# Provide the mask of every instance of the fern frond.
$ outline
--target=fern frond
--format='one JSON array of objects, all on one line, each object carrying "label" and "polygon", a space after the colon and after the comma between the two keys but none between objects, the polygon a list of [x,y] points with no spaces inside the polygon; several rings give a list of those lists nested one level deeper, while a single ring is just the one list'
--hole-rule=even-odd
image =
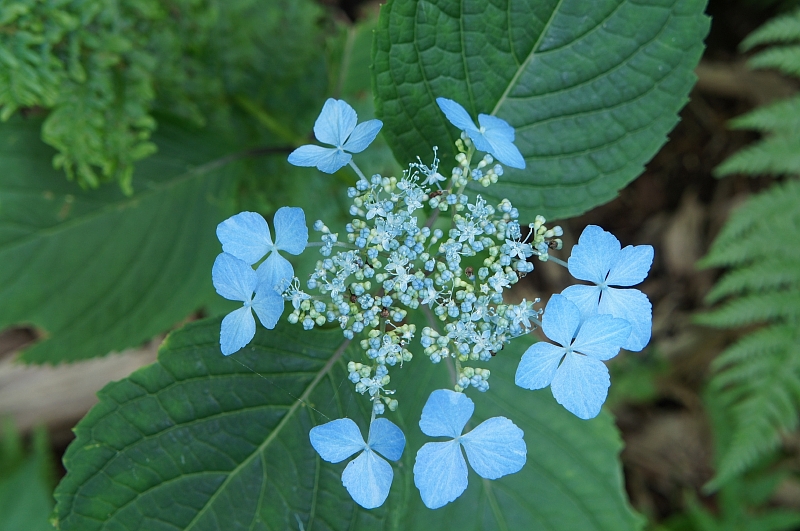
[{"label": "fern frond", "polygon": [[725,392],[719,394],[719,398],[724,401],[735,402],[742,388],[733,387],[734,384],[743,383],[759,374],[763,374],[765,366],[795,340],[795,332],[792,326],[784,325],[770,325],[745,336],[727,349],[711,364],[712,369],[719,374],[710,383],[710,389]]},{"label": "fern frond", "polygon": [[[789,99],[758,109],[732,121],[731,126],[738,129],[756,129],[766,136],[762,140],[734,154],[713,170],[717,177],[738,173],[750,175],[800,175],[800,95]],[[753,56],[747,63],[752,68],[772,68],[789,75],[800,77],[800,8],[790,14],[775,18],[751,34],[740,46],[745,50],[764,44],[782,43],[780,46],[772,46]]]},{"label": "fern frond", "polygon": [[763,44],[782,43],[786,43],[794,41],[800,41],[800,9],[792,13],[777,17],[766,23],[748,36],[740,45],[741,51],[746,51]]},{"label": "fern frond", "polygon": [[800,276],[793,262],[769,257],[750,266],[737,269],[726,274],[711,290],[706,297],[707,303],[713,303],[730,296],[747,292],[756,292],[783,289],[796,290],[800,289]]},{"label": "fern frond", "polygon": [[753,69],[766,68],[776,69],[785,74],[793,76],[800,77],[800,45],[792,45],[770,48],[753,56],[748,62],[748,66]]},{"label": "fern frond", "polygon": [[800,136],[779,136],[775,135],[767,138],[739,151],[727,159],[714,170],[715,175],[719,177],[733,174],[766,175],[778,176],[788,174],[800,174]]},{"label": "fern frond", "polygon": [[766,322],[781,320],[794,320],[800,318],[800,290],[786,291],[773,290],[758,294],[752,294],[737,298],[724,304],[719,308],[711,312],[700,314],[695,317],[697,323],[713,327],[724,328],[739,327]]},{"label": "fern frond", "polygon": [[30,16],[31,6],[20,3],[9,5],[4,3],[0,15],[0,28],[6,29],[14,27],[13,37],[4,36],[5,32],[0,32],[0,120],[6,121],[18,108],[39,105],[47,107],[54,105],[58,97],[60,84],[65,80],[64,65],[53,52],[52,47],[62,39],[68,28],[76,26],[78,22],[69,17],[64,17],[61,9],[50,5],[42,7],[42,17],[50,22],[46,24],[44,33],[37,25],[38,19]]},{"label": "fern frond", "polygon": [[762,330],[758,336],[763,342],[756,342],[754,334],[743,340],[726,352],[724,362],[719,364],[723,372],[711,382],[711,391],[720,395],[723,402],[728,404],[735,423],[733,436],[718,466],[718,474],[712,483],[718,487],[746,470],[765,454],[779,446],[781,433],[793,430],[798,427],[798,409],[800,405],[800,335],[795,324],[772,326]]},{"label": "fern frond", "polygon": [[800,249],[797,244],[800,233],[800,181],[789,180],[751,198],[734,212],[712,245],[708,255],[697,263],[702,267],[717,267],[741,265],[747,262],[754,264],[770,256],[783,257],[782,261],[789,260],[790,264],[800,264]]},{"label": "fern frond", "polygon": [[[293,116],[306,111],[307,95],[305,87],[320,87],[317,79],[308,79],[310,60],[318,61],[318,46],[309,45],[309,39],[320,43],[325,34],[320,28],[319,7],[310,1],[282,0],[255,3],[251,0],[202,1],[194,0],[127,0],[123,2],[104,0],[0,0],[0,120],[5,120],[21,108],[38,106],[49,113],[42,131],[43,140],[59,150],[53,162],[83,186],[94,187],[103,181],[117,180],[125,191],[130,191],[133,163],[156,150],[149,138],[156,126],[152,114],[157,109],[191,120],[198,126],[211,119],[229,125],[232,97],[244,93],[262,100],[272,100],[264,96],[290,90],[298,92],[287,109],[282,104],[279,115]],[[283,103],[290,98],[273,98]]]},{"label": "fern frond", "polygon": [[794,133],[800,132],[800,95],[773,103],[756,109],[729,122],[730,127],[736,129],[750,129],[765,133],[779,132]]},{"label": "fern frond", "polygon": [[800,181],[789,180],[751,198],[734,212],[702,262],[703,266],[734,266],[707,295],[708,302],[725,301],[715,309],[694,318],[701,324],[724,328],[758,324],[768,325],[749,334],[723,352],[713,364],[714,375],[708,389],[720,403],[728,407],[732,436],[718,463],[718,475],[709,486],[716,488],[742,473],[779,445],[781,433],[797,428],[800,408]]}]

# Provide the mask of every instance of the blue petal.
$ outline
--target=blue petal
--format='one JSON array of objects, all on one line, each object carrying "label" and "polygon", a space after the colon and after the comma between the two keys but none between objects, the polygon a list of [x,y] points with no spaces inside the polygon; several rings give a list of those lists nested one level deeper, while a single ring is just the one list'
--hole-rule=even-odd
[{"label": "blue petal", "polygon": [[367,509],[377,508],[383,504],[388,496],[393,478],[392,467],[384,460],[368,449],[349,463],[342,474],[342,483],[355,502]]},{"label": "blue petal", "polygon": [[504,120],[490,115],[479,114],[479,123],[484,129],[483,136],[492,148],[488,152],[501,162],[507,166],[520,169],[524,169],[526,166],[525,160],[518,149],[513,142],[515,137],[514,128]]},{"label": "blue petal", "polygon": [[484,135],[492,149],[486,150],[502,163],[509,167],[523,169],[527,166],[525,160],[514,143],[502,141],[494,141],[488,132]]},{"label": "blue petal", "polygon": [[620,249],[620,244],[616,237],[596,225],[589,225],[584,230],[579,238],[578,244],[574,246],[568,261],[568,269],[575,278],[600,284],[604,282],[611,266],[615,262]]},{"label": "blue petal", "polygon": [[621,347],[630,336],[631,326],[627,320],[614,318],[613,316],[605,314],[598,314],[587,319],[582,325],[572,346],[576,352],[601,360],[608,360],[617,355]]},{"label": "blue petal", "polygon": [[221,253],[216,258],[212,268],[212,281],[217,293],[226,299],[245,302],[251,300],[258,283],[257,275],[250,265],[239,259],[227,253]]},{"label": "blue petal", "polygon": [[551,390],[557,402],[563,405],[566,409],[582,419],[590,419],[598,415],[605,400],[610,382],[608,371],[605,365],[599,360],[573,353],[566,356],[551,384]]},{"label": "blue petal", "polygon": [[455,101],[445,98],[440,97],[436,99],[437,104],[444,113],[447,119],[457,128],[467,132],[473,131],[478,133],[478,129],[475,125],[472,119],[465,109]]},{"label": "blue petal", "polygon": [[547,337],[565,347],[570,345],[581,322],[581,314],[579,308],[572,302],[562,295],[554,294],[547,303],[542,320],[542,329]]},{"label": "blue petal", "polygon": [[484,128],[484,134],[494,140],[500,142],[504,142],[513,143],[515,139],[515,133],[514,128],[502,119],[491,115],[483,114],[479,114],[478,119],[480,126]]},{"label": "blue petal", "polygon": [[227,356],[236,352],[248,344],[253,338],[255,334],[255,321],[249,307],[243,307],[226,315],[221,324],[220,339],[220,344],[222,353]]},{"label": "blue petal", "polygon": [[472,141],[476,149],[483,152],[492,153],[494,149],[494,147],[490,141],[486,138],[484,134],[477,129],[474,129],[466,131],[468,135]]},{"label": "blue petal", "polygon": [[323,160],[320,160],[316,167],[321,171],[325,173],[332,174],[339,170],[350,162],[353,156],[340,150],[335,150],[330,153],[328,157]]},{"label": "blue petal", "polygon": [[522,469],[526,461],[526,445],[523,439],[524,432],[506,417],[493,417],[483,422],[467,434],[461,437],[461,443],[464,447],[469,463],[478,475],[487,479],[497,479],[503,476],[517,472]]},{"label": "blue petal", "polygon": [[467,422],[474,412],[474,404],[471,399],[462,393],[443,389],[433,391],[424,406],[419,424],[422,432],[429,436],[448,436],[454,438],[460,436]]},{"label": "blue petal", "polygon": [[443,506],[459,497],[468,486],[468,470],[458,442],[454,440],[449,442],[427,443],[418,451],[413,470],[415,484],[419,490],[423,502],[428,508],[435,509]]},{"label": "blue petal", "polygon": [[216,233],[224,251],[242,260],[251,265],[262,259],[272,248],[273,244],[267,222],[260,214],[252,212],[241,212],[218,224]]},{"label": "blue petal", "polygon": [[618,253],[617,258],[611,265],[610,271],[606,280],[606,285],[621,286],[631,286],[641,283],[646,277],[652,264],[654,253],[653,247],[649,245],[642,245],[638,246],[627,246]]},{"label": "blue petal", "polygon": [[358,153],[366,149],[375,139],[383,124],[380,120],[372,119],[357,125],[343,147],[344,150],[353,153]]},{"label": "blue petal", "polygon": [[273,222],[276,231],[275,246],[276,249],[285,251],[293,255],[298,255],[302,253],[308,242],[308,230],[303,209],[298,207],[282,207],[277,210]]},{"label": "blue petal", "polygon": [[333,463],[337,463],[366,448],[366,444],[356,423],[348,418],[341,418],[315,427],[310,430],[309,435],[312,446],[319,454],[323,460]]},{"label": "blue petal", "polygon": [[337,148],[325,148],[314,145],[305,145],[298,148],[289,155],[288,162],[296,166],[312,167],[316,167],[321,171],[332,174],[344,166],[351,160],[352,156],[344,152]]},{"label": "blue petal", "polygon": [[287,159],[290,164],[303,167],[315,167],[322,160],[330,157],[331,154],[339,150],[336,148],[327,148],[315,145],[303,145],[291,152]]},{"label": "blue petal", "polygon": [[337,100],[329,98],[325,103],[321,112],[315,123],[314,128],[315,137],[321,142],[338,147],[342,147],[344,143],[355,127],[357,122],[357,115],[354,109],[343,100]]},{"label": "blue petal", "polygon": [[368,446],[388,459],[394,461],[398,460],[401,456],[403,452],[405,444],[405,438],[403,432],[392,422],[384,418],[377,418],[371,423],[368,441]]},{"label": "blue petal", "polygon": [[565,353],[565,349],[545,342],[538,342],[528,348],[522,357],[515,375],[515,384],[523,388],[532,390],[541,389],[550,385],[561,360]]},{"label": "blue petal", "polygon": [[290,281],[294,276],[293,268],[290,262],[284,258],[276,251],[270,254],[265,261],[260,264],[256,271],[258,277],[259,291],[272,289],[280,291],[284,286],[286,279]]},{"label": "blue petal", "polygon": [[267,290],[257,290],[251,305],[252,309],[256,312],[260,321],[266,329],[274,329],[283,312],[285,302],[282,296],[278,295],[274,290],[269,289]]},{"label": "blue petal", "polygon": [[652,306],[646,295],[637,289],[621,289],[609,288],[603,291],[598,310],[600,313],[613,315],[615,317],[627,320],[631,325],[631,333],[627,340],[621,347],[630,351],[640,351],[647,345],[651,337],[652,321]]},{"label": "blue petal", "polygon": [[584,320],[598,312],[598,308],[601,290],[598,286],[574,285],[563,290],[561,294],[576,305],[580,309],[581,317]]}]

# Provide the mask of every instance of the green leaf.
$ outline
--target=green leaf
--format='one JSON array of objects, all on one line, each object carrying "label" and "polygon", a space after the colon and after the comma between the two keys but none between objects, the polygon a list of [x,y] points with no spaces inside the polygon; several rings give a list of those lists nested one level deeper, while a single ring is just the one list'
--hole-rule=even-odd
[{"label": "green leaf", "polygon": [[0,450],[0,523],[0,531],[53,531],[48,519],[53,507],[52,490],[52,473],[47,436],[45,429],[37,429],[34,433],[33,453],[23,458],[20,439],[11,422],[5,422],[3,428],[4,445]]},{"label": "green leaf", "polygon": [[693,70],[699,60],[710,21],[703,13],[706,0],[607,0],[588,2],[581,0],[501,0],[490,2],[475,0],[430,2],[421,0],[391,0],[382,8],[374,45],[374,59],[377,114],[385,123],[384,134],[400,162],[429,158],[435,144],[443,157],[451,155],[458,134],[434,103],[439,95],[459,101],[471,114],[488,113],[504,119],[516,128],[516,144],[527,161],[526,170],[506,170],[499,183],[486,190],[472,188],[494,199],[510,197],[526,218],[538,214],[558,218],[576,215],[614,198],[618,190],[635,178],[664,143],[695,80]]},{"label": "green leaf", "polygon": [[392,385],[397,387],[400,408],[388,417],[401,427],[409,440],[401,460],[394,467],[395,477],[387,504],[371,512],[356,507],[340,482],[345,463],[334,465],[321,461],[307,440],[310,427],[347,415],[367,430],[369,403],[347,380],[346,359],[359,356],[358,347],[343,340],[338,330],[304,332],[283,323],[271,332],[260,328],[252,344],[228,359],[219,354],[219,319],[193,323],[170,335],[161,349],[158,362],[102,389],[99,403],[75,429],[77,437],[64,456],[68,473],[57,490],[57,522],[61,531],[107,529],[189,530],[212,529],[464,529],[624,530],[637,528],[638,522],[625,500],[617,454],[622,444],[608,414],[587,422],[577,419],[555,403],[549,391],[529,392],[513,386],[513,375],[522,347],[507,348],[493,362],[492,389],[486,394],[472,394],[477,406],[471,427],[487,416],[507,415],[524,430],[529,460],[523,471],[497,481],[483,481],[471,471],[468,490],[460,499],[435,512],[423,508],[411,474],[416,451],[426,440],[417,425],[422,405],[433,388],[449,387],[447,366],[430,364],[423,356],[393,370]]},{"label": "green leaf", "polygon": [[53,150],[38,140],[39,121],[13,120],[0,126],[0,301],[0,329],[15,324],[31,324],[41,329],[46,337],[23,353],[22,360],[36,363],[70,361],[97,356],[136,345],[173,326],[213,296],[209,270],[220,247],[215,237],[215,225],[231,213],[230,188],[240,163],[220,155],[226,143],[215,134],[188,132],[164,122],[157,136],[159,154],[137,165],[138,179],[132,196],[125,196],[113,185],[89,193],[66,181],[50,166]]}]

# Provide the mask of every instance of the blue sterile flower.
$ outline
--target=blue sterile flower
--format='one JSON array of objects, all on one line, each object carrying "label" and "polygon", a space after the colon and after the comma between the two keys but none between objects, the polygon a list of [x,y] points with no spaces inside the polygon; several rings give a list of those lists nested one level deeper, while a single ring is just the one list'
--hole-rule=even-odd
[{"label": "blue sterile flower", "polygon": [[212,270],[212,280],[217,293],[228,300],[243,301],[243,307],[228,314],[223,320],[221,325],[220,342],[222,353],[227,356],[241,349],[251,341],[255,333],[255,321],[251,310],[255,310],[262,324],[269,329],[274,328],[282,313],[284,305],[282,297],[272,289],[260,289],[256,272],[245,262],[227,253],[220,253],[215,261]]},{"label": "blue sterile flower", "polygon": [[352,157],[349,153],[359,153],[368,147],[376,137],[383,125],[381,121],[376,119],[370,120],[357,125],[357,115],[354,109],[344,101],[330,98],[326,101],[320,114],[315,123],[314,128],[315,137],[322,142],[336,147],[326,148],[314,145],[305,145],[298,148],[289,155],[288,160],[291,164],[298,166],[315,167],[326,173],[333,173],[349,163]]},{"label": "blue sterile flower", "polygon": [[653,247],[649,245],[629,246],[622,248],[616,237],[596,225],[589,225],[584,230],[575,246],[568,261],[568,269],[575,278],[592,282],[594,286],[580,285],[570,286],[561,293],[578,306],[584,316],[596,313],[607,314],[630,321],[632,328],[630,336],[621,346],[630,351],[641,351],[650,340],[652,324],[652,306],[647,296],[637,289],[618,289],[610,286],[628,287],[641,283],[647,275],[653,260]]},{"label": "blue sterile flower", "polygon": [[477,127],[465,109],[455,101],[440,97],[435,100],[449,121],[468,135],[477,149],[489,153],[502,163],[514,168],[523,169],[527,166],[525,161],[518,149],[514,144],[515,134],[514,128],[504,120],[491,115],[479,114],[478,119],[481,128]]},{"label": "blue sterile flower", "polygon": [[379,418],[372,421],[366,444],[355,422],[347,418],[342,418],[311,428],[309,436],[313,447],[326,462],[338,463],[358,452],[363,452],[347,465],[342,475],[342,483],[356,503],[367,509],[379,507],[387,498],[393,478],[392,466],[376,454],[379,453],[390,460],[395,461],[401,457],[405,444],[405,438],[400,428],[387,419]]},{"label": "blue sterile flower", "polygon": [[282,207],[275,213],[274,220],[276,238],[273,243],[267,222],[260,214],[252,212],[241,212],[218,224],[216,233],[222,245],[223,251],[251,265],[267,256],[266,260],[257,269],[259,282],[267,289],[273,289],[286,281],[290,281],[295,276],[291,263],[280,255],[278,251],[283,251],[295,255],[302,253],[308,243],[308,230],[303,209],[295,207]]},{"label": "blue sterile flower", "polygon": [[415,483],[426,506],[432,509],[439,508],[456,499],[468,486],[468,470],[460,448],[463,446],[470,464],[477,474],[486,479],[496,479],[518,471],[525,465],[527,452],[522,430],[506,417],[493,417],[483,422],[467,434],[461,435],[474,410],[474,402],[464,394],[448,390],[435,390],[429,397],[423,409],[419,425],[424,434],[434,437],[453,437],[451,441],[426,443],[418,452],[413,470]]},{"label": "blue sterile flower", "polygon": [[532,390],[541,389],[549,385],[556,400],[572,413],[583,419],[589,419],[598,415],[605,400],[610,382],[608,370],[602,361],[615,357],[631,332],[631,325],[625,320],[605,314],[592,315],[582,322],[580,309],[563,295],[554,294],[547,305],[542,320],[542,329],[546,336],[561,346],[540,341],[529,347],[523,355],[515,376],[517,386]]}]

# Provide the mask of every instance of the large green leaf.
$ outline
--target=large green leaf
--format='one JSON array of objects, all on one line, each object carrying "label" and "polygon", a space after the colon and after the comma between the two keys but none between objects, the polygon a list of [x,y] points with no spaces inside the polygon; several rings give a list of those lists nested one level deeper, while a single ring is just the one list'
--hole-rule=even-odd
[{"label": "large green leaf", "polygon": [[190,133],[164,123],[156,137],[160,153],[138,164],[135,192],[125,197],[114,185],[88,192],[65,180],[51,166],[53,151],[38,140],[40,121],[13,120],[0,126],[0,328],[16,324],[32,324],[43,331],[46,338],[23,353],[23,360],[33,362],[60,362],[92,357],[138,344],[180,322],[213,294],[209,271],[219,247],[214,235],[215,225],[231,212],[231,178],[240,163],[220,155],[225,143],[211,134]]},{"label": "large green leaf", "polygon": [[449,387],[447,365],[432,365],[422,357],[395,369],[392,383],[399,389],[400,409],[389,417],[407,433],[407,449],[396,467],[392,491],[385,506],[372,511],[361,510],[349,497],[340,481],[345,462],[334,466],[320,460],[307,439],[311,426],[348,415],[365,428],[368,417],[367,399],[353,393],[346,371],[346,359],[358,350],[343,340],[338,330],[304,332],[285,324],[272,331],[260,329],[251,345],[228,359],[219,353],[219,319],[193,323],[170,335],[161,349],[158,362],[102,389],[99,403],[75,429],[77,437],[64,456],[68,473],[57,490],[57,521],[60,530],[145,529],[149,531],[219,529],[414,529],[629,530],[639,523],[625,501],[618,458],[620,440],[607,413],[589,422],[578,420],[554,402],[548,390],[530,392],[514,387],[512,375],[522,348],[507,348],[493,361],[492,389],[486,394],[472,394],[478,406],[471,425],[488,416],[507,415],[524,430],[529,460],[523,471],[497,481],[484,481],[470,471],[470,488],[454,503],[434,512],[423,508],[411,474],[415,453],[426,440],[417,425],[423,401],[434,387]]},{"label": "large green leaf", "polygon": [[614,198],[618,190],[641,173],[644,165],[657,152],[678,120],[677,114],[695,80],[693,70],[699,60],[710,21],[703,14],[706,0],[443,0],[436,3],[423,0],[390,0],[382,9],[374,44],[375,91],[378,116],[385,121],[384,134],[400,162],[429,157],[431,146],[438,145],[442,156],[452,154],[458,131],[447,122],[433,100],[441,96],[459,101],[474,117],[480,112],[504,118],[517,129],[516,143],[528,163],[525,170],[508,170],[497,185],[481,193],[497,198],[510,197],[527,217],[538,213],[559,218],[575,215]]}]

